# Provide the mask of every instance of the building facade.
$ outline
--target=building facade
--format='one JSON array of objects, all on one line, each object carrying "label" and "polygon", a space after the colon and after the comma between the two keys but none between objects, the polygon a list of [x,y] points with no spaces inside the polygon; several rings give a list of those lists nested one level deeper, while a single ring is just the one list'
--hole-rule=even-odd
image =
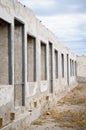
[{"label": "building facade", "polygon": [[50,105],[51,105],[56,102],[57,98],[59,98],[60,93],[64,93],[64,91],[68,91],[77,85],[77,66],[76,55],[73,53],[68,49],[62,46],[57,38],[57,37],[44,26],[41,23],[35,16],[33,12],[29,9],[20,3],[16,0],[0,0],[0,126],[2,130],[23,130],[45,110],[46,110],[48,106],[47,102],[49,101]]}]

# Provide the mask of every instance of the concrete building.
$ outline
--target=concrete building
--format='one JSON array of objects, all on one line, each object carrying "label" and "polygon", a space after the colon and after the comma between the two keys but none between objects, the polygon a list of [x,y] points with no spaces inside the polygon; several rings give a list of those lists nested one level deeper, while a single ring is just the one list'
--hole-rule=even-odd
[{"label": "concrete building", "polygon": [[86,86],[86,56],[84,55],[82,56],[77,56],[77,81],[80,86]]},{"label": "concrete building", "polygon": [[[52,32],[51,32],[44,26],[41,23],[35,16],[33,12],[29,9],[20,3],[16,0],[0,0],[0,126],[1,130],[25,130],[29,125],[32,121],[39,117],[41,113],[47,110],[49,106],[51,106],[56,103],[57,99],[61,96],[65,94],[63,93],[68,91],[78,84],[77,79],[77,74],[81,76],[79,66],[80,66],[79,57],[77,59],[75,54],[74,54],[68,49],[62,46],[59,41]],[[77,63],[79,63],[78,68],[79,72],[77,73]],[[85,74],[85,81],[86,79],[86,72]],[[86,56],[84,60],[86,61]],[[84,65],[86,68],[86,63]]]}]

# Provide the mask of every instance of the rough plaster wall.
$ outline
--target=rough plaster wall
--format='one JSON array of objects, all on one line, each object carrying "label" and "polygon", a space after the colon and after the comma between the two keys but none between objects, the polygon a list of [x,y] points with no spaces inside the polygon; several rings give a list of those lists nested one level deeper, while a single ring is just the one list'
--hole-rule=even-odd
[{"label": "rough plaster wall", "polygon": [[85,72],[86,68],[86,56],[80,56],[82,57],[77,57],[77,76],[84,77],[86,77],[86,70]]},{"label": "rough plaster wall", "polygon": [[3,126],[9,123],[10,121],[10,113],[13,112],[13,104],[14,106],[13,101],[13,93],[14,95],[13,90],[14,90],[12,86],[3,86],[1,87],[0,85],[0,118],[4,119],[3,120],[2,124]]},{"label": "rough plaster wall", "polygon": [[85,83],[86,85],[86,56],[78,56],[77,59],[77,78],[78,82],[84,84]]},{"label": "rough plaster wall", "polygon": [[16,120],[12,122],[11,120],[11,123],[10,123],[4,127],[0,129],[3,130],[25,130],[29,127],[30,123],[30,115],[27,113],[25,114]]},{"label": "rough plaster wall", "polygon": [[51,83],[52,77],[52,59],[53,61],[52,56],[52,46],[53,45],[49,44],[49,89],[51,93],[52,89],[52,87],[51,89],[52,85]]},{"label": "rough plaster wall", "polygon": [[22,101],[22,26],[18,25],[19,26],[15,26],[14,39],[15,37],[14,44],[14,76],[15,90],[15,97],[16,103],[14,104],[19,105],[21,105]]},{"label": "rough plaster wall", "polygon": [[28,36],[27,41],[27,69],[28,71],[27,73],[28,77],[27,75],[28,80],[27,78],[28,82],[33,82],[34,80],[34,39]]},{"label": "rough plaster wall", "polygon": [[0,84],[9,84],[8,81],[8,24],[4,22],[3,21],[0,25]]},{"label": "rough plaster wall", "polygon": [[45,75],[46,71],[45,73],[46,65],[45,66],[46,62],[45,64],[46,60],[45,58],[46,56],[45,50],[46,52],[46,45],[45,44],[41,44],[41,80],[45,80]]}]

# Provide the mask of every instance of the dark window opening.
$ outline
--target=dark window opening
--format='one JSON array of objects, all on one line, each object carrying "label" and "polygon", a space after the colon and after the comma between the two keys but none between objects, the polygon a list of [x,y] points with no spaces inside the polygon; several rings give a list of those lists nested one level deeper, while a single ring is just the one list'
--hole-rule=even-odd
[{"label": "dark window opening", "polygon": [[64,79],[64,54],[61,54],[61,58],[62,64],[62,76]]},{"label": "dark window opening", "polygon": [[54,51],[55,59],[55,77],[57,80],[58,76],[58,51],[56,50]]}]

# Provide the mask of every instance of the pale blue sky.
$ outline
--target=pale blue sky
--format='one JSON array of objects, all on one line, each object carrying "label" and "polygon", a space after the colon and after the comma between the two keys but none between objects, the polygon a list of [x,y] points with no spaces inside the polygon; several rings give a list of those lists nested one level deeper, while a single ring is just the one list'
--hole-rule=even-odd
[{"label": "pale blue sky", "polygon": [[42,0],[19,0],[19,1],[32,9],[35,13],[37,17],[41,20],[43,24],[51,30],[59,39],[63,45],[69,48],[75,53],[79,55],[86,55],[86,0]]}]

